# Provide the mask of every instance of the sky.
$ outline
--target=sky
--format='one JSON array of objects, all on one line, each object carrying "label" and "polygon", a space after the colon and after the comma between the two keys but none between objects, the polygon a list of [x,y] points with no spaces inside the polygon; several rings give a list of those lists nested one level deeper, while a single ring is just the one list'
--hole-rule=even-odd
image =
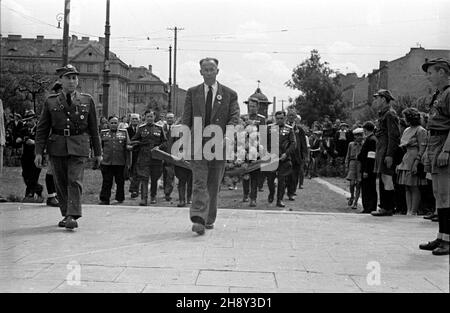
[{"label": "sky", "polygon": [[[317,49],[323,60],[329,63],[330,67],[344,74],[354,72],[360,75],[367,74],[378,68],[380,59],[389,61],[405,56],[411,48],[420,46],[427,49],[450,49],[450,0],[341,0],[337,1],[325,0],[111,0],[111,51],[117,54],[125,63],[135,66],[152,66],[153,72],[164,81],[169,81],[169,58],[168,47],[174,44],[174,32],[168,28],[182,28],[178,33],[177,68],[177,84],[185,89],[202,83],[198,61],[206,56],[219,58],[219,82],[237,91],[242,112],[248,111],[243,103],[257,88],[259,79],[261,88],[270,100],[277,98],[277,109],[281,109],[281,101],[296,97],[300,93],[284,85],[291,77],[293,69],[310,56],[311,50]],[[63,29],[58,29],[57,15],[64,12],[64,0],[1,0],[1,35],[21,34],[25,39],[43,35],[47,38],[62,38]],[[106,0],[71,0],[70,34],[94,38],[103,37],[106,13]]]}]

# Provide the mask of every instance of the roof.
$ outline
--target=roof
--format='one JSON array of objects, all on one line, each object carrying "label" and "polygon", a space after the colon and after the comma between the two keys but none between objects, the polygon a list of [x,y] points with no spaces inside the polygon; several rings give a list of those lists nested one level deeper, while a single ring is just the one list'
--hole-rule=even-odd
[{"label": "roof", "polygon": [[[61,58],[63,50],[63,39],[46,39],[42,36],[37,36],[37,38],[23,38],[19,35],[10,35],[7,37],[2,38],[1,44],[2,56],[5,57],[9,56],[26,57]],[[91,40],[87,37],[85,37],[81,40],[74,36],[69,41],[69,59],[72,59],[78,55],[89,46],[93,47],[96,50],[104,56],[104,49],[103,40],[97,41]],[[110,60],[120,60],[114,52],[110,52]]]}]

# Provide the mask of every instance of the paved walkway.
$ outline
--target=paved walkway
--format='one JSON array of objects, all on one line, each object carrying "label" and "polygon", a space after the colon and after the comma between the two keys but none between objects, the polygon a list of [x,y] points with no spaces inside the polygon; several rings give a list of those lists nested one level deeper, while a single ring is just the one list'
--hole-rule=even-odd
[{"label": "paved walkway", "polygon": [[368,215],[236,210],[220,210],[215,228],[202,237],[191,232],[187,208],[104,207],[92,205],[84,205],[84,217],[79,220],[80,228],[75,231],[68,231],[55,226],[60,218],[58,210],[40,205],[0,204],[0,292],[217,292],[221,293],[236,292],[449,292],[449,256],[438,257],[418,249],[418,243],[435,238],[437,225],[418,217],[399,216],[376,218]]}]

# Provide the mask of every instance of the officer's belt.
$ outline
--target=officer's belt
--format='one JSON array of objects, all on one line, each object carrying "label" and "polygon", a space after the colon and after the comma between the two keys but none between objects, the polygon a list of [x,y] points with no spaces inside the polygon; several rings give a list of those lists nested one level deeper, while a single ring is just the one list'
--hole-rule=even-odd
[{"label": "officer's belt", "polygon": [[449,130],[432,130],[434,129],[430,130],[430,135],[432,136],[436,136],[447,135],[449,132]]},{"label": "officer's belt", "polygon": [[80,135],[87,132],[87,129],[53,129],[52,127],[52,133],[57,135],[66,136],[73,136]]}]

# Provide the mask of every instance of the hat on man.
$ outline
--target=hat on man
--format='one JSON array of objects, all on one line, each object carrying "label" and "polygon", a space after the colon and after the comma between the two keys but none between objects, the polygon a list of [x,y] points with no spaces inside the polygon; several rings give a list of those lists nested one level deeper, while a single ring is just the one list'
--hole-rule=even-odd
[{"label": "hat on man", "polygon": [[343,122],[341,124],[340,122],[340,127],[345,126],[345,127],[349,127],[349,125],[347,123]]},{"label": "hat on man", "polygon": [[359,134],[363,134],[364,131],[363,128],[357,128],[353,130],[353,134],[355,135]]},{"label": "hat on man", "polygon": [[34,111],[35,110],[30,109],[25,111],[23,121],[26,121],[31,119],[35,117],[36,115]]},{"label": "hat on man", "polygon": [[395,100],[395,99],[392,95],[390,91],[385,89],[381,89],[379,90],[372,96],[376,97],[378,96],[386,98],[388,100]]},{"label": "hat on man", "polygon": [[70,64],[67,64],[67,65],[61,68],[59,68],[56,70],[56,74],[61,78],[64,76],[73,74],[75,75],[79,75],[79,73],[76,68],[76,67]]},{"label": "hat on man", "polygon": [[446,68],[447,68],[448,72],[450,72],[450,65],[449,61],[443,58],[437,58],[433,59],[430,60],[426,59],[425,58],[425,62],[422,66],[423,71],[426,72],[427,72],[429,66],[439,64]]}]

